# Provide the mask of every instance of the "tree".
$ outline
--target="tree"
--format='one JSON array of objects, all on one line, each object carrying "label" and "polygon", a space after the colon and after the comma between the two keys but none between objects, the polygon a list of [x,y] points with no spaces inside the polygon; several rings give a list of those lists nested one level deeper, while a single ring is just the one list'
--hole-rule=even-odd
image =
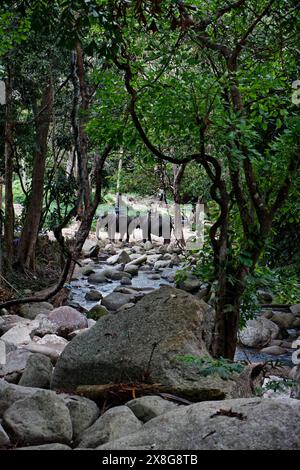
[{"label": "tree", "polygon": [[[121,55],[115,55],[115,64],[124,74],[124,80],[130,99],[129,109],[135,126],[147,148],[158,158],[178,165],[194,160],[202,165],[211,181],[211,197],[219,206],[219,216],[210,230],[210,238],[214,253],[215,276],[218,281],[216,304],[216,321],[212,351],[215,356],[233,358],[236,346],[240,306],[248,275],[255,267],[263,251],[276,213],[288,196],[289,189],[299,167],[300,160],[299,143],[299,120],[290,99],[289,83],[286,78],[295,76],[296,71],[295,50],[297,25],[296,10],[292,2],[286,2],[284,9],[277,1],[258,1],[250,8],[247,1],[239,1],[220,8],[216,7],[214,2],[210,2],[209,13],[205,18],[201,5],[193,8],[193,18],[187,8],[181,3],[175,25],[180,32],[175,42],[172,33],[166,31],[168,20],[164,14],[157,15],[149,33],[144,32],[148,42],[146,47],[141,47],[140,41],[122,25],[123,43]],[[146,99],[149,103],[175,75],[171,90],[178,100],[187,87],[187,79],[183,69],[191,71],[188,80],[195,79],[194,87],[201,103],[194,112],[194,119],[189,121],[190,136],[194,136],[197,130],[199,141],[190,138],[191,146],[198,146],[198,151],[188,153],[183,159],[162,150],[162,145],[156,145],[163,133],[156,126],[158,119],[152,115],[149,127],[149,115],[141,114],[141,103]],[[238,246],[231,230],[232,209],[237,206],[242,227],[242,236]],[[177,128],[172,114],[172,124],[169,130],[168,148],[172,149],[170,142],[178,140]],[[162,44],[162,37],[173,40],[173,47],[168,44],[168,50],[174,51],[172,55],[159,49],[158,44]],[[165,105],[155,99],[155,115],[164,110],[164,132],[167,124]],[[144,60],[147,47],[151,50],[152,59]],[[267,161],[272,175],[261,171]],[[181,62],[181,69],[176,69],[176,55]],[[196,70],[203,80],[201,85],[195,76]],[[186,104],[186,116],[191,114],[191,106]],[[276,69],[270,84],[270,68]],[[179,118],[182,128],[188,129]],[[282,169],[278,173],[278,159]],[[188,64],[194,64],[192,71]]]},{"label": "tree", "polygon": [[5,129],[4,137],[5,145],[4,149],[5,163],[5,210],[4,231],[5,267],[5,271],[10,270],[12,265],[13,255],[14,222],[13,192],[12,188],[13,180],[13,134],[14,130],[12,96],[12,74],[10,66],[7,64],[6,93],[6,106]]}]

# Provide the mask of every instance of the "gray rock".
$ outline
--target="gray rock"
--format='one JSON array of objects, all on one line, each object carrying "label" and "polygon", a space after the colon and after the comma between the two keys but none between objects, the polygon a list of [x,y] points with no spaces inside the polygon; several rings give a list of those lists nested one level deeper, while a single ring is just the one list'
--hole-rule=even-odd
[{"label": "gray rock", "polygon": [[53,307],[50,303],[46,302],[38,302],[34,303],[24,304],[20,306],[21,317],[32,320],[35,319],[37,315],[42,314],[48,315],[53,309]]},{"label": "gray rock", "polygon": [[287,351],[287,350],[277,345],[273,345],[275,346],[269,346],[262,349],[261,350],[260,352],[265,354],[276,355],[282,355],[286,353]]},{"label": "gray rock", "polygon": [[273,298],[274,298],[273,294],[267,291],[265,291],[261,289],[260,288],[257,292],[257,296],[260,302],[264,304],[269,304],[273,302]]},{"label": "gray rock", "polygon": [[28,351],[24,349],[18,349],[13,351],[6,354],[6,363],[0,366],[0,378],[5,378],[6,381],[14,383],[18,383],[19,380],[26,367],[28,359],[32,356],[32,352]]},{"label": "gray rock", "polygon": [[149,367],[149,358],[153,355],[149,372],[151,381],[162,383],[168,388],[168,392],[194,399],[213,399],[237,396],[245,392],[241,384],[237,382],[235,377],[229,380],[224,380],[218,375],[214,374],[207,377],[200,376],[198,366],[187,366],[177,358],[183,355],[209,356],[205,343],[205,328],[203,324],[206,308],[211,309],[204,302],[200,303],[189,293],[169,287],[163,287],[146,295],[133,307],[124,311],[119,315],[107,315],[101,318],[94,327],[82,336],[74,338],[61,355],[55,367],[52,384],[52,388],[60,390],[73,390],[79,385],[84,385],[131,382],[141,379]]},{"label": "gray rock", "polygon": [[10,315],[3,315],[0,319],[0,336],[2,335],[18,324],[22,323],[23,324],[28,324],[27,320],[17,315],[12,315],[8,314]]},{"label": "gray rock", "polygon": [[107,309],[104,305],[97,304],[91,308],[87,314],[87,317],[90,319],[98,320],[103,316],[108,314],[109,313]]},{"label": "gray rock", "polygon": [[288,329],[293,328],[293,324],[296,317],[292,314],[294,313],[287,312],[273,311],[270,319],[272,322],[279,326],[280,329]]},{"label": "gray rock", "polygon": [[132,260],[126,264],[128,265],[126,266],[131,265],[138,265],[138,266],[147,262],[147,255],[137,256],[139,257],[132,259],[135,255],[131,255],[131,258]]},{"label": "gray rock", "polygon": [[76,330],[68,334],[68,340],[70,340],[70,341],[77,336],[82,334],[88,329],[86,328],[87,329]]},{"label": "gray rock", "polygon": [[127,273],[129,272],[117,271],[113,271],[113,270],[107,273],[107,277],[108,277],[112,280],[120,280],[124,277],[128,277],[126,278],[131,279],[131,274]]},{"label": "gray rock", "polygon": [[298,365],[295,374],[294,379],[296,383],[295,389],[293,391],[293,397],[299,400],[300,400],[300,365]]},{"label": "gray rock", "polygon": [[56,334],[59,327],[46,317],[44,317],[39,320],[39,325],[36,329],[32,331],[32,335],[42,337],[49,334]]},{"label": "gray rock", "polygon": [[2,417],[4,412],[16,401],[21,400],[25,398],[30,397],[40,390],[37,388],[24,387],[10,383],[0,378],[0,417]]},{"label": "gray rock", "polygon": [[177,283],[177,287],[188,292],[196,292],[201,286],[201,281],[196,277],[188,273],[186,279]]},{"label": "gray rock", "polygon": [[161,279],[161,275],[159,274],[151,274],[149,277],[149,279],[154,280],[159,280]]},{"label": "gray rock", "polygon": [[64,401],[69,410],[72,422],[73,430],[73,440],[77,441],[80,435],[96,421],[100,414],[100,412],[97,406],[93,401],[88,399],[84,397],[74,396],[65,396]]},{"label": "gray rock", "polygon": [[[35,353],[39,353],[44,355],[50,358],[52,363],[55,364],[58,358],[64,349],[68,341],[63,338],[59,337],[55,335],[47,335],[36,342],[32,342],[24,346],[24,349]],[[58,339],[66,341],[64,342],[58,342]]]},{"label": "gray rock", "polygon": [[162,259],[163,255],[161,254],[151,254],[150,256],[150,253],[147,257],[147,263],[151,265],[153,265],[158,261]]},{"label": "gray rock", "polygon": [[132,400],[126,403],[126,404],[132,411],[138,419],[145,423],[146,422],[156,417],[166,413],[170,411],[173,411],[179,407],[176,403],[166,400],[159,396],[145,396]]},{"label": "gray rock", "polygon": [[[204,315],[203,322],[203,336],[205,344],[207,349],[210,350],[214,337],[214,329],[216,318],[216,313],[214,308],[210,305],[206,303],[203,299],[198,300],[199,304],[203,306]],[[197,295],[195,297],[198,299]]]},{"label": "gray rock", "polygon": [[21,444],[33,445],[38,444],[60,443],[67,444],[71,442],[72,436],[72,424],[69,411],[62,398],[50,391],[39,391],[32,396],[18,401],[12,404],[5,412],[3,416],[3,420],[6,428],[11,436],[12,440]]},{"label": "gray rock", "polygon": [[117,292],[112,292],[112,293],[103,298],[102,303],[108,310],[112,310],[113,311],[117,310],[124,305],[132,301],[133,296],[130,294],[125,294]]},{"label": "gray rock", "polygon": [[292,325],[293,329],[300,329],[300,317],[296,317]]},{"label": "gray rock", "polygon": [[89,267],[86,267],[82,269],[81,274],[84,276],[88,276],[86,277],[90,276],[90,275],[95,273],[95,270],[93,268]]},{"label": "gray rock", "polygon": [[94,289],[93,289],[89,291],[85,294],[85,299],[89,301],[97,301],[101,300],[103,296],[102,296],[101,292],[98,291]]},{"label": "gray rock", "polygon": [[119,308],[116,312],[119,313],[117,312],[121,312],[125,310],[126,310],[135,306],[135,304],[131,302],[132,303],[128,303]]},{"label": "gray rock", "polygon": [[137,275],[139,270],[139,266],[137,265],[126,264],[124,268],[124,272],[127,273],[131,274],[133,276]]},{"label": "gray rock", "polygon": [[175,269],[169,268],[165,270],[161,273],[162,280],[163,278],[169,282],[174,282],[175,280],[176,271],[173,270]]},{"label": "gray rock", "polygon": [[219,402],[204,402],[181,408],[158,417],[145,424],[142,430],[138,432],[100,446],[98,450],[123,450],[127,449],[164,450],[254,450],[300,450],[300,402],[292,399],[270,399],[252,398],[250,399],[238,399]]},{"label": "gray rock", "polygon": [[164,269],[170,266],[170,261],[168,260],[159,260],[161,261],[156,261],[154,264],[154,268],[155,270],[159,270]]},{"label": "gray rock", "polygon": [[269,320],[263,317],[259,317],[252,320],[248,320],[245,328],[239,332],[239,340],[244,346],[256,348],[262,348],[267,345],[272,339],[276,339],[279,333],[279,328],[276,324]]},{"label": "gray rock", "polygon": [[117,254],[108,258],[107,261],[107,263],[112,265],[115,264],[119,263],[123,263],[125,264],[130,262],[131,260],[131,259],[128,253],[124,250],[122,250]]},{"label": "gray rock", "polygon": [[171,265],[174,266],[179,266],[181,262],[181,260],[177,254],[173,254],[171,257],[170,262],[171,260]]},{"label": "gray rock", "polygon": [[145,251],[150,251],[153,247],[152,243],[148,240],[148,242],[147,240],[144,244],[144,247]]},{"label": "gray rock", "polygon": [[31,334],[39,325],[39,321],[35,320],[32,321],[28,320],[25,322],[21,322],[17,324],[12,328],[2,335],[1,339],[6,342],[19,346],[30,343],[31,341]]},{"label": "gray rock", "polygon": [[108,282],[107,278],[106,273],[105,271],[101,271],[90,275],[88,278],[88,282],[91,283],[104,283]]},{"label": "gray rock", "polygon": [[296,316],[300,316],[300,303],[298,304],[292,305],[290,308],[291,312]]},{"label": "gray rock", "polygon": [[78,448],[95,448],[100,445],[110,441],[112,441],[126,435],[134,433],[138,431],[142,428],[142,424],[128,407],[124,406],[119,406],[109,410],[103,415],[89,428],[81,435]]},{"label": "gray rock", "polygon": [[55,309],[48,315],[48,319],[57,326],[57,334],[64,337],[68,337],[66,336],[73,331],[86,328],[88,326],[86,317],[82,314],[76,310],[71,307],[67,306],[63,306]]},{"label": "gray rock", "polygon": [[47,451],[52,450],[72,450],[70,447],[64,444],[56,443],[52,443],[54,444],[45,444],[37,446],[33,446],[23,447],[18,448],[15,450],[27,450],[31,451],[40,450],[42,451],[43,450]]},{"label": "gray rock", "polygon": [[198,292],[197,291],[194,295],[200,300],[207,298],[209,294],[210,290],[210,288],[208,287],[201,287]]},{"label": "gray rock", "polygon": [[131,279],[130,279],[126,277],[122,277],[120,283],[122,285],[132,285],[132,283]]},{"label": "gray rock", "polygon": [[93,327],[96,323],[96,321],[94,319],[88,318],[88,328],[89,328]]},{"label": "gray rock", "polygon": [[9,446],[10,445],[10,441],[9,437],[1,425],[0,423],[0,450]]},{"label": "gray rock", "polygon": [[50,387],[51,380],[53,367],[51,361],[47,356],[40,354],[33,354],[28,358],[25,369],[19,382],[19,385],[29,387],[34,387],[46,389]]},{"label": "gray rock", "polygon": [[59,346],[60,347],[60,351],[62,351],[68,343],[68,342],[66,339],[54,334],[49,334],[40,339],[38,339],[37,344],[42,345],[50,346],[51,345]]}]

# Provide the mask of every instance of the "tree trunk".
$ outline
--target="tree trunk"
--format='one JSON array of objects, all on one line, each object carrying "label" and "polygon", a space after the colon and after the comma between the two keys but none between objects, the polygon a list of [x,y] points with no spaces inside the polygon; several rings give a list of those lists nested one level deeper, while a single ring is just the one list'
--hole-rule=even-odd
[{"label": "tree trunk", "polygon": [[35,121],[36,123],[36,147],[34,159],[32,178],[32,185],[29,205],[22,232],[19,246],[17,263],[20,268],[30,268],[34,269],[35,253],[35,248],[37,240],[42,211],[43,203],[44,180],[47,152],[47,142],[52,113],[53,103],[53,90],[51,80],[43,92],[40,108],[37,113]]},{"label": "tree trunk", "polygon": [[102,174],[103,166],[107,157],[112,150],[112,146],[108,145],[101,156],[94,157],[93,176],[95,183],[95,194],[92,198],[91,178],[89,177],[88,164],[88,139],[85,130],[87,115],[91,100],[91,96],[88,91],[88,87],[86,81],[82,47],[80,43],[77,43],[73,56],[72,67],[72,80],[74,89],[72,117],[72,125],[75,143],[75,150],[77,158],[78,166],[79,188],[80,224],[75,236],[75,242],[72,251],[72,256],[73,260],[71,266],[68,279],[70,280],[74,271],[75,263],[81,253],[83,245],[88,237],[95,214],[101,198]]},{"label": "tree trunk", "polygon": [[216,309],[216,317],[213,343],[211,352],[214,357],[221,357],[233,360],[237,346],[240,315],[241,298],[244,291],[244,280],[241,279],[232,284],[228,281],[229,273],[221,276],[222,278],[219,282],[220,284],[215,307]]},{"label": "tree trunk", "polygon": [[185,169],[186,165],[184,164],[180,165],[176,164],[173,164],[173,178],[174,176],[173,183],[173,197],[175,204],[174,228],[175,239],[183,242],[184,238],[182,227],[182,214],[180,205],[181,203],[180,190],[181,184]]},{"label": "tree trunk", "polygon": [[13,257],[14,218],[13,195],[12,184],[13,186],[13,135],[14,125],[12,119],[12,79],[10,67],[7,67],[7,72],[8,76],[6,82],[6,111],[5,134],[5,208],[4,231],[4,249],[5,253],[4,262],[4,270],[7,271],[11,269]]}]

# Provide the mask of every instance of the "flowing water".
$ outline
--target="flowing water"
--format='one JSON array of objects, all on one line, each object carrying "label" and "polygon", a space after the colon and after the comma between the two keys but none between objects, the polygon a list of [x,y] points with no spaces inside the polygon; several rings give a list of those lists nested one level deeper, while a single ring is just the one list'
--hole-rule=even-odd
[{"label": "flowing water", "polygon": [[[73,302],[77,303],[86,310],[90,310],[94,305],[98,304],[98,301],[90,301],[85,298],[86,293],[92,289],[96,290],[101,293],[104,297],[114,291],[116,287],[121,285],[120,280],[109,280],[105,283],[94,284],[89,282],[87,276],[84,276],[79,279],[71,282],[72,290],[72,298]],[[281,363],[286,366],[293,367],[292,356],[293,350],[282,355],[278,356],[262,353],[258,350],[244,347],[238,347],[236,352],[235,359],[236,361],[259,362],[276,361]],[[149,266],[149,269],[140,268],[138,274],[132,278],[132,284],[124,287],[132,288],[148,292],[158,288],[162,285],[171,285],[175,284],[163,278],[155,279],[150,278],[155,274]],[[102,262],[93,266],[93,271],[97,273],[106,268],[112,268],[112,266]],[[175,273],[178,267],[171,270]]]},{"label": "flowing water", "polygon": [[[101,293],[104,297],[114,291],[116,287],[120,286],[121,284],[120,280],[116,281],[109,280],[105,283],[94,284],[89,282],[87,277],[83,277],[78,280],[71,281],[72,291],[72,300],[88,310],[98,303],[98,301],[89,301],[85,299],[85,294],[92,289],[96,290]],[[124,287],[132,288],[147,291],[157,289],[162,285],[173,285],[173,283],[162,278],[158,279],[151,279],[154,273],[150,268],[147,270],[139,269],[138,275],[132,277],[132,284]],[[102,262],[101,264],[93,266],[93,270],[96,273],[101,271],[106,268],[112,268],[112,266]],[[175,273],[176,268],[172,269]]]}]

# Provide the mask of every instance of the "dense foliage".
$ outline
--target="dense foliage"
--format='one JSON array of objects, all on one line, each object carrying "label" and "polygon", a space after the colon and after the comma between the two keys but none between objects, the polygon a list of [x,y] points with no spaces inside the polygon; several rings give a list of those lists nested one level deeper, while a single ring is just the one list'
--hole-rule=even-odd
[{"label": "dense foliage", "polygon": [[[2,2],[0,9],[0,72],[6,83],[7,105],[0,108],[1,128],[6,144],[0,147],[3,162],[0,167],[6,187],[5,211],[7,215],[4,259],[8,273],[17,262],[18,268],[34,269],[34,252],[39,230],[53,229],[70,265],[79,252],[94,221],[100,198],[118,192],[139,196],[156,196],[162,189],[169,200],[187,204],[205,203],[207,223],[204,248],[187,259],[188,268],[196,275],[213,286],[217,314],[215,356],[233,357],[241,309],[243,320],[256,311],[256,289],[264,285],[275,293],[276,301],[286,303],[299,301],[299,167],[300,161],[299,138],[300,125],[298,100],[292,99],[293,85],[299,78],[299,18],[297,4],[292,0],[252,1],[198,0],[191,3],[182,0],[128,1],[83,0]],[[23,204],[21,253],[12,253],[12,240],[20,221],[14,222],[12,202]],[[72,255],[64,246],[61,230],[75,218],[81,222]]]}]

